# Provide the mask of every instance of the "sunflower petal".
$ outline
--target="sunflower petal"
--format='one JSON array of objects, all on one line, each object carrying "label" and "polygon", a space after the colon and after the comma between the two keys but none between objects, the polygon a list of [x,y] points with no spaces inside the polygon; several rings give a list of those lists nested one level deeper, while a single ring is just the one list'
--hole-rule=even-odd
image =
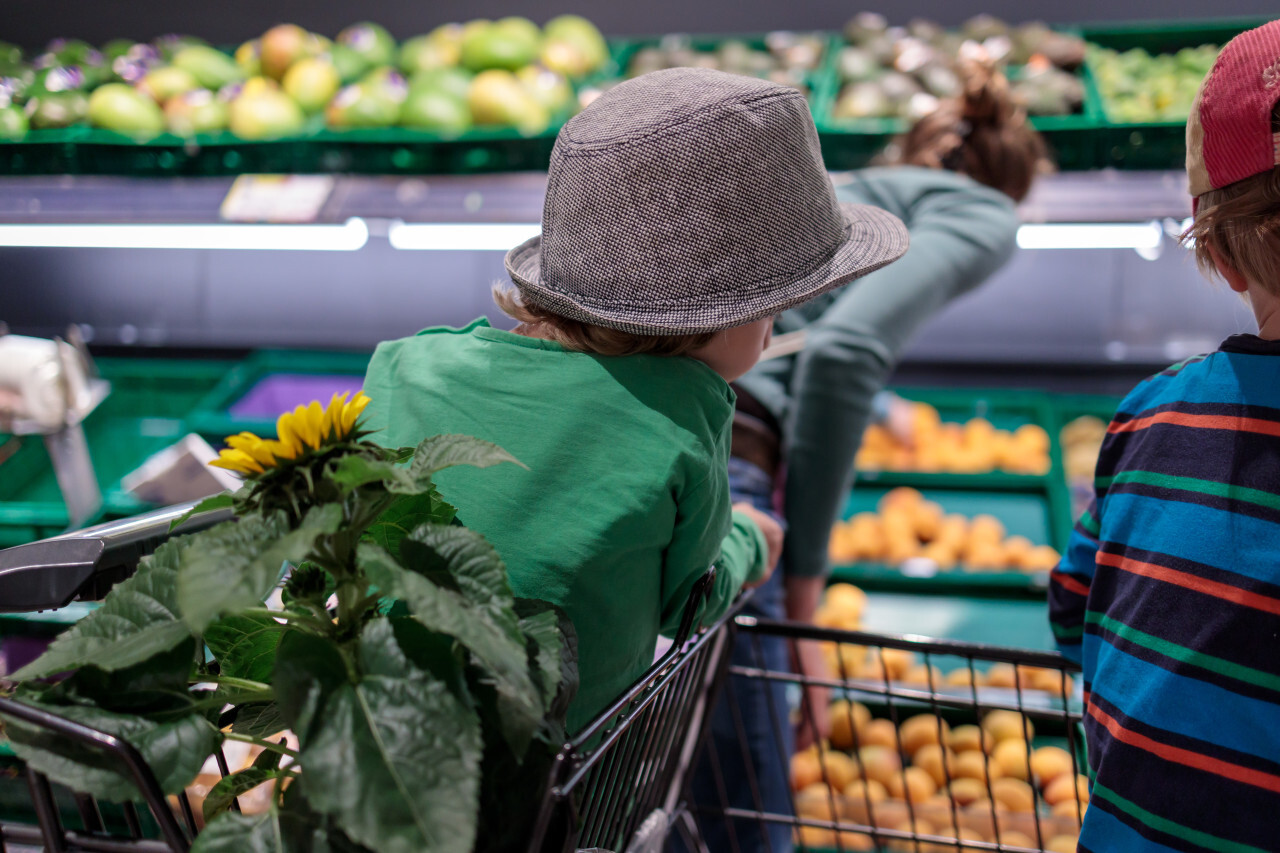
[{"label": "sunflower petal", "polygon": [[322,427],[324,412],[318,401],[313,401],[301,412],[301,434],[306,444],[313,449],[318,449],[322,443],[323,437]]},{"label": "sunflower petal", "polygon": [[232,449],[223,449],[220,454],[219,458],[211,461],[209,465],[245,474],[262,473],[264,469],[257,461],[242,450]]},{"label": "sunflower petal", "polygon": [[239,450],[250,456],[265,467],[271,467],[275,465],[276,457],[270,446],[271,443],[251,433],[243,432],[235,436],[229,436],[225,442],[233,449]]},{"label": "sunflower petal", "polygon": [[344,407],[342,422],[342,433],[344,437],[351,433],[360,415],[372,400],[361,391]]},{"label": "sunflower petal", "polygon": [[304,451],[304,444],[298,432],[296,425],[296,412],[287,412],[280,415],[277,421],[277,430],[280,448],[277,457],[285,459],[295,459]]},{"label": "sunflower petal", "polygon": [[341,394],[334,393],[325,411],[321,429],[323,439],[339,439],[338,431],[341,421],[341,414],[346,402],[349,391]]}]

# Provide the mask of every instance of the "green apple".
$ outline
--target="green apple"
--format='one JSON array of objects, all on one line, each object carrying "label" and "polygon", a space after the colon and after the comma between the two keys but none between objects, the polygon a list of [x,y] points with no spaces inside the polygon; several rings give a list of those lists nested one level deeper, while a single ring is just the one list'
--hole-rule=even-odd
[{"label": "green apple", "polygon": [[167,101],[164,107],[166,126],[170,132],[183,136],[220,131],[226,129],[229,118],[229,110],[227,104],[215,96],[210,90],[200,89],[177,95]]},{"label": "green apple", "polygon": [[342,88],[325,109],[325,117],[327,125],[334,128],[373,128],[393,126],[399,121],[401,102],[390,98],[379,86],[368,83],[358,83]]},{"label": "green apple", "polygon": [[228,125],[232,132],[245,139],[266,139],[292,135],[301,131],[305,117],[300,107],[271,80],[257,77],[246,82],[240,93],[229,105]]},{"label": "green apple", "polygon": [[409,84],[410,93],[415,91],[438,90],[444,91],[457,97],[465,102],[474,75],[464,69],[453,67],[432,69],[421,71],[411,77]]},{"label": "green apple", "polygon": [[83,91],[72,91],[39,93],[27,101],[25,108],[31,129],[42,129],[65,128],[86,118],[88,111],[88,97]]},{"label": "green apple", "polygon": [[21,140],[29,129],[29,121],[22,109],[16,106],[7,106],[0,109],[0,140],[7,141]]},{"label": "green apple", "polygon": [[553,115],[568,108],[573,100],[573,91],[564,76],[544,68],[530,65],[520,69],[516,73],[517,79],[527,92]]},{"label": "green apple", "polygon": [[514,70],[532,62],[537,56],[538,44],[536,40],[531,41],[526,31],[518,25],[503,25],[495,23],[481,26],[466,25],[461,45],[460,64],[473,72],[492,68]]},{"label": "green apple", "polygon": [[432,38],[429,34],[408,39],[401,47],[399,55],[399,67],[408,76],[422,71],[455,66],[460,59],[459,45]]},{"label": "green apple", "polygon": [[93,126],[137,136],[149,136],[162,132],[165,127],[164,115],[154,100],[145,93],[123,83],[108,83],[96,89],[90,97],[88,104],[88,119]]},{"label": "green apple", "polygon": [[380,25],[368,22],[361,22],[348,27],[338,34],[335,42],[353,50],[364,59],[367,67],[372,67],[393,64],[396,60],[396,44],[394,38]]},{"label": "green apple", "polygon": [[547,109],[525,89],[511,72],[498,69],[492,69],[479,73],[473,81],[468,94],[468,104],[476,124],[512,126],[527,134],[535,134],[543,131],[550,125],[550,115]]},{"label": "green apple", "polygon": [[293,63],[317,52],[318,42],[310,33],[298,26],[291,24],[281,24],[270,29],[261,37],[259,50],[262,74],[272,79],[280,80]]},{"label": "green apple", "polygon": [[200,88],[200,83],[190,72],[175,66],[161,66],[148,72],[138,84],[138,90],[149,96],[158,104],[162,104],[174,95]]},{"label": "green apple", "polygon": [[201,87],[215,91],[227,85],[244,80],[247,76],[245,71],[228,55],[214,48],[202,45],[192,45],[184,48],[174,55],[173,65],[188,72],[197,80]]},{"label": "green apple", "polygon": [[411,89],[408,97],[401,108],[400,122],[403,126],[432,131],[445,136],[456,136],[469,129],[472,122],[470,109],[466,99],[446,90],[421,87]]},{"label": "green apple", "polygon": [[310,57],[301,60],[292,65],[285,74],[282,83],[283,91],[294,99],[305,112],[312,113],[322,110],[333,97],[341,86],[340,74],[332,63],[324,58]]},{"label": "green apple", "polygon": [[609,58],[608,45],[600,32],[588,19],[575,15],[562,15],[548,21],[544,28],[544,38],[540,54],[543,62],[549,69],[572,76],[580,76],[599,69],[605,65]]}]

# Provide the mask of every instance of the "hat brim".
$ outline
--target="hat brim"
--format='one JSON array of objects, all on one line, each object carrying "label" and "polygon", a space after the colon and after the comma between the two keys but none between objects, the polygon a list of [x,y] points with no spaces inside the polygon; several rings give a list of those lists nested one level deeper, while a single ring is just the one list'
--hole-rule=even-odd
[{"label": "hat brim", "polygon": [[717,331],[749,323],[778,313],[841,286],[899,259],[910,245],[907,229],[897,217],[873,206],[842,203],[838,206],[846,225],[846,238],[833,252],[801,276],[756,283],[711,294],[698,299],[650,306],[586,304],[543,284],[541,272],[541,236],[534,237],[510,250],[505,259],[506,269],[525,299],[557,314],[584,322],[637,334],[691,334]]}]

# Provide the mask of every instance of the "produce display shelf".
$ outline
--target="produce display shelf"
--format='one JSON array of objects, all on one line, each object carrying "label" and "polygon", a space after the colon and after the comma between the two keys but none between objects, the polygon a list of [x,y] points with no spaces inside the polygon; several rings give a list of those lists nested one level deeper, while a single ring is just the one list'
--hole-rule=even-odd
[{"label": "produce display shelf", "polygon": [[920,591],[912,593],[869,590],[862,618],[862,630],[880,633],[909,633],[968,642],[1042,650],[1056,649],[1044,602],[1026,598],[1008,598]]},{"label": "produce display shelf", "polygon": [[967,572],[957,569],[929,574],[913,575],[905,574],[900,568],[877,563],[855,563],[831,567],[831,581],[851,583],[867,590],[908,593],[923,592],[956,595],[984,595],[992,597],[1032,597],[1043,599],[1048,587],[1048,572],[1025,573],[1013,570],[1006,572]]},{"label": "produce display shelf", "polygon": [[1019,473],[998,469],[982,472],[964,473],[860,467],[857,472],[858,483],[888,487],[905,486],[921,489],[944,488],[958,488],[1026,491],[1049,488],[1052,477],[1053,412],[1047,397],[1039,392],[996,389],[986,390],[965,390],[918,388],[894,388],[893,392],[907,401],[927,404],[937,409],[943,423],[963,424],[975,418],[987,419],[997,430],[1011,431],[1028,424],[1043,427],[1050,435],[1050,469],[1038,474]]},{"label": "produce display shelf", "polygon": [[[825,92],[830,76],[828,69],[832,54],[840,45],[840,34],[824,31],[796,31],[797,35],[819,35],[824,44],[823,53],[815,67],[804,75],[804,81],[809,90],[808,95],[811,111],[815,111],[815,105]],[[626,79],[629,66],[636,53],[645,48],[657,47],[673,36],[654,35],[638,38],[610,40],[612,63],[617,70],[617,79]],[[762,33],[729,34],[701,34],[688,36],[687,44],[692,50],[700,52],[713,51],[729,40],[740,41],[753,50],[767,52],[766,34]]]},{"label": "produce display shelf", "polygon": [[[309,402],[325,392],[359,391],[371,354],[324,351],[263,350],[255,353],[225,372],[220,381],[203,396],[188,419],[188,426],[218,446],[226,436],[246,431],[265,437],[276,437],[276,422],[278,414]],[[245,411],[247,403],[251,403],[251,411]]]},{"label": "produce display shelf", "polygon": [[[821,93],[812,104],[825,162],[830,170],[854,169],[866,166],[896,137],[908,130],[909,122],[901,118],[875,118],[841,119],[833,116],[834,108],[842,87],[838,67],[838,51],[846,43],[837,32],[823,66],[822,84],[816,91]],[[1099,132],[1105,125],[1095,81],[1086,63],[1074,72],[1085,89],[1085,97],[1080,112],[1068,115],[1032,116],[1031,125],[1040,132],[1050,148],[1057,169],[1073,171],[1097,168],[1101,152]],[[1021,74],[1021,67],[1011,67],[1005,71],[1014,80]],[[1079,29],[1066,28],[1067,32],[1080,35]]]},{"label": "produce display shelf", "polygon": [[[851,583],[869,591],[915,592],[963,595],[1032,597],[1043,599],[1047,585],[1047,572],[1026,572],[1015,569],[1000,571],[966,571],[959,566],[942,571],[929,563],[913,561],[902,567],[873,562],[860,562],[833,566],[829,575],[832,581]],[[1059,527],[1054,518],[1057,508],[1044,488],[1023,491],[956,488],[946,489],[921,489],[924,498],[939,504],[945,513],[957,513],[971,518],[980,514],[992,515],[1001,521],[1008,536],[1024,536],[1035,545],[1052,545],[1061,550],[1058,538]],[[852,491],[842,513],[845,520],[861,512],[873,512],[889,488],[881,485],[857,484]]]},{"label": "produce display shelf", "polygon": [[[224,175],[257,172],[399,174],[468,173],[545,169],[557,132],[568,115],[561,115],[543,132],[527,136],[512,128],[476,127],[454,138],[406,128],[331,130],[314,118],[303,133],[282,139],[251,141],[223,132],[185,138],[166,133],[144,142],[109,131],[80,126],[59,130],[32,130],[20,142],[0,142],[0,174],[120,174],[141,176]],[[1124,122],[1109,114],[1090,61],[1075,72],[1086,90],[1081,111],[1073,115],[1032,117],[1032,124],[1045,136],[1060,170],[1085,170],[1112,166],[1125,169],[1180,168],[1185,155],[1184,121]],[[864,167],[907,125],[895,118],[834,119],[831,112],[839,93],[838,54],[845,41],[839,32],[823,32],[827,47],[818,66],[804,76],[827,167],[837,170]],[[1157,54],[1206,43],[1219,44],[1266,19],[1250,17],[1171,22],[1142,22],[1065,27],[1094,45],[1121,50],[1138,47]],[[611,59],[607,66],[575,84],[576,93],[621,79],[632,56],[643,47],[658,45],[664,36],[609,40]],[[765,47],[764,33],[690,36],[689,45],[696,50],[714,49],[732,37],[757,50]]]},{"label": "produce display shelf", "polygon": [[[1140,170],[1182,168],[1186,161],[1186,120],[1139,122],[1118,120],[1108,109],[1108,100],[1099,92],[1095,92],[1099,113],[1098,149],[1094,168],[1109,167]],[[1184,48],[1210,44],[1221,46],[1238,34],[1267,22],[1269,18],[1233,17],[1185,21],[1144,21],[1084,26],[1079,32],[1091,44],[1120,51],[1139,48],[1151,54],[1172,53]],[[1086,67],[1093,73],[1092,62],[1086,61]]]},{"label": "produce display shelf", "polygon": [[253,142],[226,132],[199,134],[189,138],[166,133],[142,142],[112,131],[84,127],[31,131],[22,142],[0,143],[0,174],[124,174],[141,177],[212,176],[245,173],[354,173],[377,174],[463,173],[545,169],[559,125],[539,134],[525,135],[513,128],[474,129],[449,140],[428,132],[404,128],[388,128],[339,131],[317,128],[305,135]]},{"label": "produce display shelf", "polygon": [[1095,417],[1107,425],[1115,414],[1122,398],[1108,395],[1057,395],[1052,398],[1054,418],[1052,437],[1063,453],[1063,465],[1060,479],[1068,495],[1070,518],[1072,526],[1085,509],[1093,493],[1093,476],[1072,478],[1067,468],[1065,459],[1066,449],[1062,447],[1060,435],[1063,428],[1076,419],[1083,416]]},{"label": "produce display shelf", "polygon": [[[151,454],[180,439],[188,431],[184,417],[228,369],[227,361],[167,361],[147,359],[101,359],[97,363],[103,377],[112,383],[112,392],[82,425],[104,499],[99,518],[126,517],[148,508],[120,488],[119,480],[143,462]],[[39,436],[23,436],[16,451],[0,465],[0,547],[9,547],[60,533],[69,526],[69,518],[44,444]]]}]

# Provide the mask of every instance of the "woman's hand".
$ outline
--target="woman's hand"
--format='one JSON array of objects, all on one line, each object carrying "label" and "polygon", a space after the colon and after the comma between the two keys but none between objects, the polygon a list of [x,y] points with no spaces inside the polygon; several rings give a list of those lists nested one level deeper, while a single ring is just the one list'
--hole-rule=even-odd
[{"label": "woman's hand", "polygon": [[754,588],[764,583],[772,574],[780,558],[782,551],[784,535],[781,525],[770,515],[745,502],[733,504],[733,509],[749,516],[761,531],[765,538],[767,550],[766,563],[766,569],[762,577],[755,581],[743,585],[748,588]]}]

